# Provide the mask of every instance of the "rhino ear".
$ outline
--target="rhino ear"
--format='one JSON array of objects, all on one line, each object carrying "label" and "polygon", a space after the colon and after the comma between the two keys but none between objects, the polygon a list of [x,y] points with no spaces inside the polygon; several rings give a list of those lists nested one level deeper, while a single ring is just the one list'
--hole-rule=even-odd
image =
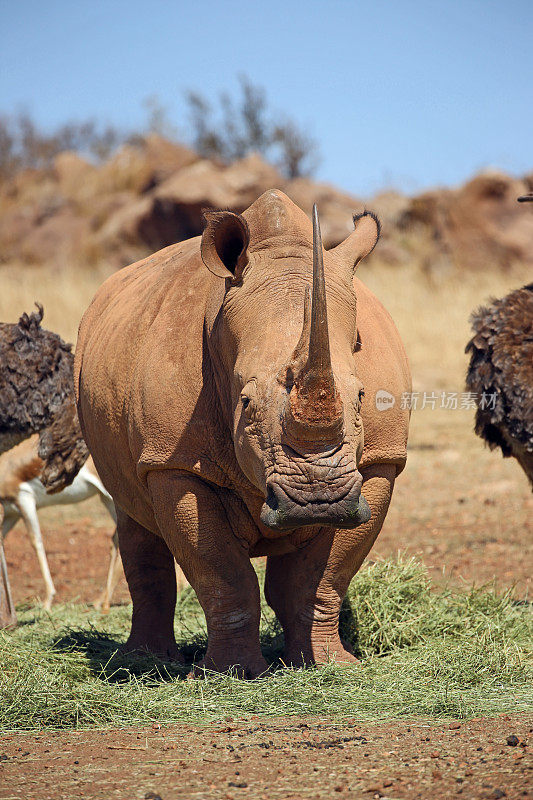
[{"label": "rhino ear", "polygon": [[362,213],[354,214],[353,218],[355,229],[344,241],[329,251],[331,253],[336,253],[341,261],[348,262],[354,272],[359,262],[372,251],[378,242],[381,230],[381,224],[379,218],[374,212],[365,210]]},{"label": "rhino ear", "polygon": [[222,278],[239,278],[248,261],[247,250],[250,238],[248,226],[243,216],[227,211],[209,211],[204,213],[206,224],[202,237],[201,246],[201,257],[206,267],[214,274]]}]

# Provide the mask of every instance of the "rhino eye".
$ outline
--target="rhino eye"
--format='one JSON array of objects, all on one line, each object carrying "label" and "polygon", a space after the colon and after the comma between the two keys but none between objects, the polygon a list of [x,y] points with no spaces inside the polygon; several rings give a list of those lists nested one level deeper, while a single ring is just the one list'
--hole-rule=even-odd
[{"label": "rhino eye", "polygon": [[242,407],[245,412],[248,419],[251,420],[251,417],[255,415],[255,406],[254,399],[256,391],[256,387],[255,380],[249,380],[241,391],[240,400]]}]

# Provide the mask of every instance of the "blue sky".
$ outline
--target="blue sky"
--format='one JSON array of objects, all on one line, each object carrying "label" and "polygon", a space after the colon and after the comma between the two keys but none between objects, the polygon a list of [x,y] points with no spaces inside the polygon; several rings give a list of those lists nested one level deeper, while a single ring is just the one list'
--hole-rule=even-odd
[{"label": "blue sky", "polygon": [[214,100],[222,89],[236,91],[239,72],[267,90],[270,108],[297,119],[320,143],[322,158],[316,177],[362,195],[390,186],[412,192],[429,186],[457,184],[477,170],[494,165],[518,175],[533,169],[533,2],[529,0],[450,0],[443,2],[404,0],[328,0],[270,0],[261,3],[230,0],[204,0],[198,3],[163,0],[90,0],[0,0],[0,114],[25,108],[46,128],[71,119],[97,118],[127,129],[139,128],[145,118],[143,99],[155,93],[178,129],[187,130],[184,90],[195,88]]}]

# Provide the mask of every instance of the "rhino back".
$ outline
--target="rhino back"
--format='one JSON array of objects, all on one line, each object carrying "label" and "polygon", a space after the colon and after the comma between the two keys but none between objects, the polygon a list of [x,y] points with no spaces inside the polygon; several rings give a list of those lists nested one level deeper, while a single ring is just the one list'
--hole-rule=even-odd
[{"label": "rhino back", "polygon": [[[364,385],[365,393],[362,409],[364,432],[364,447],[360,467],[364,468],[376,463],[395,463],[398,473],[404,468],[407,454],[407,441],[409,421],[409,411],[401,407],[402,393],[411,391],[411,376],[405,351],[397,329],[390,315],[376,297],[357,277],[355,287],[357,298],[357,324],[361,347],[355,354],[356,370]],[[376,404],[376,393],[382,389],[394,396],[394,406],[379,410]]]}]

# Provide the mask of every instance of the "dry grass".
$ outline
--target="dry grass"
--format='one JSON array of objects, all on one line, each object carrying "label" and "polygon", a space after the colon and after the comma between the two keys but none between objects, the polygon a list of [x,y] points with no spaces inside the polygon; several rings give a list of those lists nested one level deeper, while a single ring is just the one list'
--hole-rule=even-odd
[{"label": "dry grass", "polygon": [[[466,365],[464,347],[470,335],[468,319],[472,311],[492,296],[501,296],[522,285],[531,277],[526,268],[506,272],[492,271],[485,274],[449,272],[441,276],[427,275],[417,268],[410,266],[387,266],[374,263],[370,266],[362,265],[359,272],[361,278],[386,306],[399,328],[412,368],[415,389],[430,391],[434,389],[463,390]],[[75,341],[80,318],[99,286],[113,270],[102,261],[96,268],[77,269],[64,265],[53,267],[31,267],[13,264],[0,267],[0,320],[15,322],[23,311],[30,311],[35,300],[41,302],[45,309],[45,324],[69,341]]]},{"label": "dry grass", "polygon": [[4,322],[16,322],[23,312],[31,312],[35,301],[42,303],[45,313],[44,326],[58,333],[67,341],[76,342],[79,320],[100,285],[112,271],[103,265],[97,268],[75,270],[67,266],[49,267],[35,267],[21,266],[13,264],[0,267],[0,320]]},{"label": "dry grass", "polygon": [[302,715],[350,716],[362,720],[382,720],[401,716],[462,717],[531,710],[531,607],[515,601],[511,592],[500,594],[490,587],[461,592],[446,589],[432,593],[425,569],[417,561],[400,559],[365,566],[352,583],[341,619],[341,632],[362,659],[360,666],[338,666],[334,662],[317,669],[286,669],[280,659],[283,635],[271,611],[263,602],[261,628],[262,648],[271,673],[255,681],[239,681],[235,676],[206,673],[204,681],[182,680],[193,662],[201,658],[206,646],[203,614],[192,590],[185,591],[179,599],[175,620],[176,636],[187,662],[185,667],[148,658],[121,657],[116,652],[129,627],[130,607],[114,608],[107,618],[81,605],[56,606],[49,614],[37,608],[20,609],[22,625],[13,632],[0,632],[0,729],[80,728],[184,721],[192,723],[259,713],[272,716]]},{"label": "dry grass", "polygon": [[449,271],[440,276],[427,274],[410,266],[392,267],[377,265],[367,266],[363,263],[358,274],[385,305],[398,327],[408,355],[413,375],[413,388],[422,391],[442,390],[463,391],[467,360],[463,350],[470,336],[469,317],[472,311],[492,297],[501,297],[531,280],[531,272],[524,267],[505,272],[494,270],[484,273]]}]

